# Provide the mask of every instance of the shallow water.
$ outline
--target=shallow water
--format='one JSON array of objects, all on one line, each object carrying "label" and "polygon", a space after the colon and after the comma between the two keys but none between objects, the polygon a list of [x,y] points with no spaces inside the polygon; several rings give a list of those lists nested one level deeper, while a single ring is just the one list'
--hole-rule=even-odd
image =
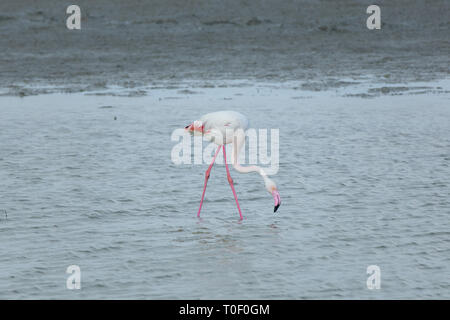
[{"label": "shallow water", "polygon": [[[357,91],[304,91],[281,85],[235,83],[231,85],[193,86],[175,88],[155,87],[142,97],[72,94],[59,94],[0,98],[0,298],[92,298],[96,299],[137,298],[160,299],[164,298],[323,299],[351,298],[355,299],[450,298],[450,236],[449,226],[450,200],[450,117],[448,84],[444,91],[415,94],[380,94],[368,99]],[[201,220],[196,218],[206,165],[174,165],[171,161],[171,132],[208,112],[223,109],[237,110],[250,117],[252,128],[280,128],[280,171],[274,178],[281,193],[282,207],[273,215],[273,201],[264,189],[262,179],[255,174],[244,175],[231,170],[245,219],[240,223],[223,164],[214,166],[209,182]],[[66,268],[73,263],[81,268],[81,290],[66,290]],[[377,264],[381,270],[381,290],[367,290],[366,267]]]}]

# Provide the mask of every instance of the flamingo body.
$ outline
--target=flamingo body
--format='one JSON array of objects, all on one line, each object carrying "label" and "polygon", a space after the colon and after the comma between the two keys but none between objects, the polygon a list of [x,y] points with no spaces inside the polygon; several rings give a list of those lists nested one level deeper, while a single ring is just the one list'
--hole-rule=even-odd
[{"label": "flamingo body", "polygon": [[235,198],[241,221],[243,218],[235,190],[233,181],[230,174],[226,158],[225,144],[233,143],[232,163],[234,168],[239,172],[243,173],[256,172],[260,174],[264,180],[266,189],[273,196],[275,205],[274,212],[279,208],[281,201],[275,182],[269,178],[267,176],[263,169],[257,166],[240,166],[238,157],[239,152],[245,141],[245,131],[248,129],[249,123],[248,119],[242,114],[235,111],[219,111],[206,114],[196,121],[185,127],[185,129],[194,135],[202,135],[205,139],[217,144],[218,148],[209,167],[205,173],[205,178],[203,192],[197,216],[199,217],[203,202],[207,184],[211,170],[217,156],[221,149],[223,150],[225,163],[227,174],[227,178]]}]

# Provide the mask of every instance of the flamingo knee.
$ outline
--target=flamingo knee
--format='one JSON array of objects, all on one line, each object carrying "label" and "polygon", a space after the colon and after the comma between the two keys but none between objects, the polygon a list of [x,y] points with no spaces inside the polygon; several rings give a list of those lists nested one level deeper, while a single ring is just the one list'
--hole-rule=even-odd
[{"label": "flamingo knee", "polygon": [[227,179],[230,185],[234,184],[233,183],[233,181],[230,174],[227,172]]}]

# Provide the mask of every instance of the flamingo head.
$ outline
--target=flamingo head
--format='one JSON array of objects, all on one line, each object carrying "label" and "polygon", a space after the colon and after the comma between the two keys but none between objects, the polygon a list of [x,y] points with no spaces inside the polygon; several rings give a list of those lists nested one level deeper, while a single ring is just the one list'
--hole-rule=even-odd
[{"label": "flamingo head", "polygon": [[194,122],[186,126],[185,129],[187,131],[193,135],[202,135],[204,131],[204,126],[202,122],[203,121],[194,121]]},{"label": "flamingo head", "polygon": [[272,191],[272,195],[274,199],[274,214],[277,211],[281,204],[281,200],[280,195],[277,189],[275,189]]},{"label": "flamingo head", "polygon": [[266,176],[263,176],[265,181],[265,186],[268,192],[273,196],[274,200],[274,212],[276,212],[280,206],[281,204],[281,200],[280,195],[277,189],[275,182]]}]

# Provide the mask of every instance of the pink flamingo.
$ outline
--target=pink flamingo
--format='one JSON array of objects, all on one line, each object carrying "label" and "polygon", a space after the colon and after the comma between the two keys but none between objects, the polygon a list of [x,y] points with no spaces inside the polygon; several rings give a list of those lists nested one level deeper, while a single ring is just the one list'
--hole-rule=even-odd
[{"label": "pink flamingo", "polygon": [[219,111],[204,115],[200,119],[185,127],[185,129],[194,135],[202,135],[205,139],[215,143],[218,147],[211,163],[205,173],[204,187],[197,216],[200,217],[200,214],[210,173],[216,158],[222,147],[228,181],[231,187],[237,206],[241,221],[243,218],[241,210],[230,173],[226,159],[226,150],[225,145],[229,143],[233,143],[232,160],[233,167],[239,172],[243,173],[256,172],[260,174],[264,180],[266,190],[274,197],[274,212],[277,211],[281,203],[280,196],[275,183],[266,174],[262,168],[254,165],[244,167],[239,164],[238,155],[245,141],[245,130],[247,130],[249,122],[247,118],[240,113],[233,111]]}]

